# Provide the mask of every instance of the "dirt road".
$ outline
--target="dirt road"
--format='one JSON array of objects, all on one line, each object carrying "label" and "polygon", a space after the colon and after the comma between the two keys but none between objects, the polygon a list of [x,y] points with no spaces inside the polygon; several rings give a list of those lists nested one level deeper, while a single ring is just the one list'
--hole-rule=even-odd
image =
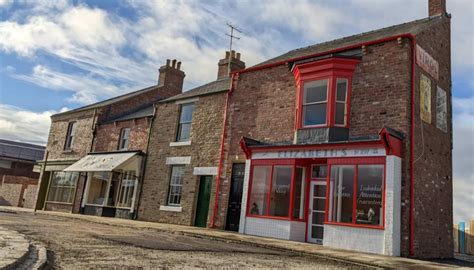
[{"label": "dirt road", "polygon": [[357,266],[310,256],[292,253],[244,244],[227,242],[167,232],[152,230],[112,226],[63,217],[40,215],[35,215],[31,213],[12,213],[0,212],[0,225],[20,232],[32,239],[42,242],[48,250],[48,267],[55,269],[82,269],[86,268],[117,269],[193,268],[214,268],[218,267],[233,268],[274,268],[353,269]]}]

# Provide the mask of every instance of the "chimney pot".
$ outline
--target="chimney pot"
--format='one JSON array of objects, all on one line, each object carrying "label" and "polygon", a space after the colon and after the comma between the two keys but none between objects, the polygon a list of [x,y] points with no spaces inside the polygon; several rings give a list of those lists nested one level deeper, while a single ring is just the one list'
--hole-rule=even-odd
[{"label": "chimney pot", "polygon": [[169,67],[170,65],[170,61],[172,60],[168,59],[166,61],[166,66]]},{"label": "chimney pot", "polygon": [[230,53],[231,52],[227,51],[226,50],[224,59],[229,59]]},{"label": "chimney pot", "polygon": [[176,66],[176,64],[177,60],[175,59],[173,59],[172,62],[172,67],[175,68]]},{"label": "chimney pot", "polygon": [[235,58],[235,50],[232,50],[231,53],[231,58]]},{"label": "chimney pot", "polygon": [[180,70],[181,65],[181,61],[178,61],[177,64],[177,69]]},{"label": "chimney pot", "polygon": [[240,59],[241,54],[239,53],[238,54],[237,52],[236,57],[239,61]]}]

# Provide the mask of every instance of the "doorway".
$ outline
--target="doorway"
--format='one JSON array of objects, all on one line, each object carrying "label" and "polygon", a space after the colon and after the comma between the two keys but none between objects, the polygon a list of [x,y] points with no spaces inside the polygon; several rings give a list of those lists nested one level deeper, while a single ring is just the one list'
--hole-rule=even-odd
[{"label": "doorway", "polygon": [[239,231],[239,227],[241,210],[242,194],[243,190],[243,186],[245,171],[245,164],[233,164],[232,171],[231,183],[226,221],[226,230],[235,231]]},{"label": "doorway", "polygon": [[326,194],[326,182],[320,181],[311,181],[310,184],[309,209],[308,224],[308,228],[307,241],[313,243],[322,244],[323,240],[324,232],[324,220],[325,216]]},{"label": "doorway", "polygon": [[197,205],[195,220],[195,226],[200,227],[207,227],[207,222],[209,207],[210,198],[212,182],[212,176],[201,176],[200,178],[198,198]]}]

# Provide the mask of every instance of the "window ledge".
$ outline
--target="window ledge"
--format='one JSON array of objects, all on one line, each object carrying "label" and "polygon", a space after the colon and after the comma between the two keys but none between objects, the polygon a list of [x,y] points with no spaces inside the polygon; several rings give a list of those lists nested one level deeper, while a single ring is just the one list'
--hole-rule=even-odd
[{"label": "window ledge", "polygon": [[159,210],[161,211],[178,212],[182,212],[182,207],[178,206],[162,206],[164,205],[160,206]]},{"label": "window ledge", "polygon": [[63,150],[62,153],[73,153],[74,152],[73,149],[66,149],[68,150]]},{"label": "window ledge", "polygon": [[191,141],[183,141],[181,142],[170,142],[170,146],[169,144],[170,147],[181,146],[189,146],[191,145]]},{"label": "window ledge", "polygon": [[331,222],[324,222],[324,225],[341,226],[351,227],[358,228],[373,229],[382,230],[386,229],[382,226],[376,225],[369,225],[359,224],[349,223]]}]

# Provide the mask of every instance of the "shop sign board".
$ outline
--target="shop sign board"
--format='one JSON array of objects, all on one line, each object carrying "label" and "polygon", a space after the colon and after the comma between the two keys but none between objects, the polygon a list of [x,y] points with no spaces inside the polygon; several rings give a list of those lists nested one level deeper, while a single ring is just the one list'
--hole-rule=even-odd
[{"label": "shop sign board", "polygon": [[445,132],[447,132],[447,98],[446,91],[441,88],[438,85],[437,88],[436,109],[436,127]]},{"label": "shop sign board", "polygon": [[385,156],[386,152],[384,148],[362,148],[356,149],[341,148],[337,149],[310,150],[289,150],[266,152],[256,152],[252,154],[252,159],[282,159],[305,158],[329,158],[352,157],[360,157],[381,156]]},{"label": "shop sign board", "polygon": [[440,79],[439,78],[439,63],[429,54],[421,47],[417,44],[416,47],[416,62],[418,66],[419,66],[436,80]]},{"label": "shop sign board", "polygon": [[431,81],[428,77],[423,74],[421,74],[420,81],[420,116],[422,120],[429,124],[431,124]]}]

